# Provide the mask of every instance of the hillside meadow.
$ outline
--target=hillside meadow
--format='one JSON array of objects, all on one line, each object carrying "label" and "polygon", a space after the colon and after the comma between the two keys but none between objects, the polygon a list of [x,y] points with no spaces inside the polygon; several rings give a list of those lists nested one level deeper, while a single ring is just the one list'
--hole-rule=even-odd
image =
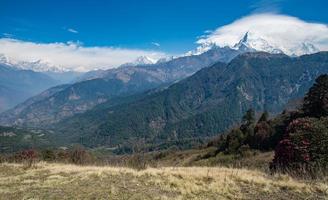
[{"label": "hillside meadow", "polygon": [[293,178],[287,175],[276,174],[272,175],[259,170],[242,169],[223,167],[170,167],[148,168],[141,170],[136,170],[129,168],[121,167],[99,166],[82,166],[66,164],[39,162],[34,165],[30,168],[25,168],[23,164],[4,163],[0,164],[0,198],[5,200],[10,199],[286,199],[290,200],[295,199],[328,199],[328,181],[327,177],[323,177],[319,180]]}]

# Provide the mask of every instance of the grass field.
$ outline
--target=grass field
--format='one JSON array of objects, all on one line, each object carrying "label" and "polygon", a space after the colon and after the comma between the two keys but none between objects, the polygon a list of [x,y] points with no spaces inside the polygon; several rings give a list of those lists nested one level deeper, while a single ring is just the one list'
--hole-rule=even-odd
[{"label": "grass field", "polygon": [[0,199],[116,199],[289,199],[328,199],[328,186],[327,179],[317,180],[300,180],[294,179],[286,175],[276,175],[272,176],[260,171],[254,170],[240,169],[221,167],[179,167],[149,168],[139,171],[127,168],[115,167],[80,166],[65,164],[60,164],[38,163],[32,168],[26,169],[20,164],[12,164],[4,163],[0,165]]}]

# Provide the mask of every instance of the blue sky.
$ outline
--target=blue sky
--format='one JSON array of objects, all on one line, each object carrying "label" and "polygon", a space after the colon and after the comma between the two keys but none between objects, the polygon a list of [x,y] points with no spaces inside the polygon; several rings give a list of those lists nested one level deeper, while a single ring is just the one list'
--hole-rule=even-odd
[{"label": "blue sky", "polygon": [[303,20],[313,22],[328,23],[328,16],[327,12],[328,0],[275,0],[271,1],[265,0],[203,0],[199,1],[193,0],[106,0],[70,0],[27,0],[0,0],[0,37],[11,37],[19,40],[45,43],[75,41],[79,41],[85,46],[110,46],[122,48],[143,49],[159,51],[175,54],[183,53],[196,47],[197,38],[207,30],[214,30],[219,27],[247,15],[264,12],[273,12],[297,17]]}]

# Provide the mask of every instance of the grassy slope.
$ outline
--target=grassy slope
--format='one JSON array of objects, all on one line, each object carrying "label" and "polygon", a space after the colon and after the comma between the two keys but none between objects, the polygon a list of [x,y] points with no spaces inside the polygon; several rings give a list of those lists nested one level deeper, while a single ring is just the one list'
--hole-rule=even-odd
[{"label": "grassy slope", "polygon": [[227,168],[223,167],[181,167],[151,168],[141,171],[137,171],[127,168],[113,167],[79,166],[64,164],[54,164],[38,163],[34,168],[28,169],[24,169],[22,165],[14,164],[0,164],[0,199],[114,199],[289,199],[324,199],[328,198],[328,184],[325,180],[308,182],[303,180],[297,180],[285,175],[280,175],[270,176],[262,172],[253,170]]},{"label": "grassy slope", "polygon": [[93,149],[92,155],[97,158],[97,164],[105,164],[113,166],[126,166],[134,168],[138,168],[138,160],[144,163],[145,166],[155,167],[169,167],[173,166],[178,167],[190,167],[194,166],[205,167],[226,167],[243,168],[261,170],[259,171],[268,172],[269,170],[269,165],[272,160],[274,155],[273,151],[264,152],[254,151],[249,151],[246,155],[233,154],[215,153],[217,149],[216,147],[206,147],[204,148],[197,148],[186,150],[168,150],[156,152],[151,152],[143,154],[125,155],[114,155],[101,148]]}]

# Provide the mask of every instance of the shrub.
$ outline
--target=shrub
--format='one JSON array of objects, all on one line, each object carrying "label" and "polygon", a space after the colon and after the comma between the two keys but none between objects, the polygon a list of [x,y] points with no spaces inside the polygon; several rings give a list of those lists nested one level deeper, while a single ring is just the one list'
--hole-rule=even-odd
[{"label": "shrub", "polygon": [[65,162],[69,162],[70,160],[70,153],[68,151],[64,150],[58,150],[55,155],[56,157],[56,161]]},{"label": "shrub", "polygon": [[145,154],[141,153],[136,154],[136,153],[132,155],[131,156],[127,161],[127,166],[137,170],[143,170],[147,168],[146,160],[144,155]]},{"label": "shrub", "polygon": [[81,165],[91,163],[92,159],[92,157],[84,148],[80,146],[76,146],[71,150],[69,156],[70,154],[70,160],[72,163]]},{"label": "shrub", "polygon": [[242,145],[239,149],[239,154],[243,157],[248,157],[253,155],[253,151],[252,153],[251,149],[249,145]]},{"label": "shrub", "polygon": [[30,168],[37,159],[38,158],[38,154],[36,150],[30,149],[28,150],[24,150],[20,152],[18,152],[15,156],[15,160],[19,162],[23,162],[26,166],[26,167]]},{"label": "shrub", "polygon": [[284,135],[284,139],[280,141],[275,150],[275,156],[271,164],[271,168],[275,170],[278,169],[285,171],[292,170],[297,170],[295,171],[304,170],[311,171],[317,168],[326,169],[328,164],[328,118],[298,118],[300,119],[293,120],[288,126]]},{"label": "shrub", "polygon": [[44,161],[54,161],[56,159],[56,155],[54,151],[49,149],[45,149],[47,150],[44,150],[41,152],[42,158]]}]

